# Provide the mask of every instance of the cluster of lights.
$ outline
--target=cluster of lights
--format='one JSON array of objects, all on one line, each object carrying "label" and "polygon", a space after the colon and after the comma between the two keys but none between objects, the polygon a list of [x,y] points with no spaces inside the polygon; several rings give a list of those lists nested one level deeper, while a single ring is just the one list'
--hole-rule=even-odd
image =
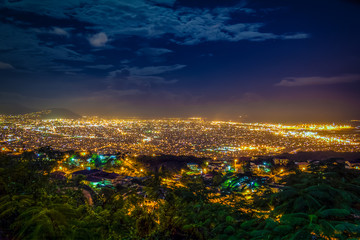
[{"label": "cluster of lights", "polygon": [[85,118],[76,120],[64,119],[41,120],[30,114],[29,116],[3,116],[0,127],[0,141],[4,143],[1,147],[7,149],[2,151],[14,151],[21,152],[24,146],[28,149],[36,149],[44,145],[49,145],[56,149],[64,151],[73,149],[78,150],[84,149],[101,154],[119,152],[128,152],[134,155],[151,155],[155,156],[161,154],[186,155],[193,155],[199,157],[221,158],[245,156],[267,155],[285,152],[308,151],[325,151],[329,150],[338,151],[359,152],[359,134],[353,133],[349,134],[353,128],[346,125],[325,125],[313,124],[291,125],[256,123],[244,123],[220,121],[208,121],[199,118],[183,119],[163,119],[151,120],[129,119],[116,119],[108,120],[97,118]]}]

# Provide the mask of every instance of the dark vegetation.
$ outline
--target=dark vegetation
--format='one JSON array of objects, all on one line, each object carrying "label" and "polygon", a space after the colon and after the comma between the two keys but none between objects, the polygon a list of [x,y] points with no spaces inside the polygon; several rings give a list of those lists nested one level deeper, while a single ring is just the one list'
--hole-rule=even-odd
[{"label": "dark vegetation", "polygon": [[319,160],[336,159],[351,160],[356,159],[360,159],[360,152],[344,152],[324,151],[316,151],[314,152],[299,152],[295,154],[284,153],[276,156],[276,157],[281,158],[286,158],[292,161],[303,161],[304,159]]},{"label": "dark vegetation", "polygon": [[173,172],[177,172],[187,167],[187,163],[192,163],[197,164],[200,166],[204,166],[207,159],[205,158],[199,158],[192,156],[181,156],[167,155],[151,156],[144,155],[137,157],[137,161],[138,161],[143,164],[148,168],[154,171],[161,168],[165,168]]},{"label": "dark vegetation", "polygon": [[[265,185],[261,194],[254,194],[251,199],[246,198],[241,193],[227,189],[217,196],[216,194],[224,183],[230,179],[228,175],[216,175],[210,184],[206,184],[202,177],[185,176],[180,180],[183,186],[169,188],[161,186],[162,171],[157,171],[152,174],[142,183],[145,194],[139,194],[139,189],[124,186],[106,187],[96,191],[83,184],[81,176],[70,179],[60,179],[52,177],[50,173],[57,164],[55,160],[33,158],[29,155],[18,158],[0,155],[0,239],[211,239],[360,239],[360,175],[358,170],[346,169],[344,165],[331,161],[325,161],[317,165],[311,165],[308,172],[295,171],[282,180],[283,187],[281,191],[275,192]],[[92,196],[92,204],[86,198],[86,192]],[[257,178],[248,174],[250,180]]]}]

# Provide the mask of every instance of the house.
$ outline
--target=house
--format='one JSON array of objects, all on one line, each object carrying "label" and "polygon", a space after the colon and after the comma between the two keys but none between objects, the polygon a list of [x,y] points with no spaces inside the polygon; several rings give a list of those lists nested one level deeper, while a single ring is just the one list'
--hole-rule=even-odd
[{"label": "house", "polygon": [[360,171],[360,159],[356,159],[358,160],[349,160],[345,162],[346,166],[346,168],[357,169],[359,169]]},{"label": "house", "polygon": [[297,165],[299,169],[304,171],[305,170],[308,168],[309,164],[308,162],[295,162],[295,165]]},{"label": "house", "polygon": [[288,164],[289,160],[290,159],[280,158],[274,158],[273,160],[275,165],[286,166]]},{"label": "house", "polygon": [[187,167],[193,171],[199,171],[198,164],[194,163],[187,163]]}]

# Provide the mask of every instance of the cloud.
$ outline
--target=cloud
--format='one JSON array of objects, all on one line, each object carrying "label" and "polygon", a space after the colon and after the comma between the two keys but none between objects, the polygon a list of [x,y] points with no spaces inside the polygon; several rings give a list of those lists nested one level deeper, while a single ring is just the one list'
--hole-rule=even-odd
[{"label": "cloud", "polygon": [[70,35],[65,29],[57,27],[53,27],[53,29],[48,33],[50,33],[61,36],[69,37]]},{"label": "cloud", "polygon": [[[3,8],[14,10],[21,14],[25,12],[36,15],[36,22],[28,22],[26,27],[15,24],[17,16],[12,17],[14,21],[6,23],[0,23],[0,32],[7,32],[12,34],[6,34],[0,38],[0,49],[3,61],[10,62],[20,69],[32,72],[46,72],[54,70],[58,73],[56,66],[60,63],[69,67],[76,66],[75,71],[82,68],[107,69],[107,65],[94,65],[103,61],[104,48],[110,48],[109,41],[118,41],[132,37],[139,38],[144,42],[158,40],[167,44],[194,45],[206,42],[225,41],[231,42],[242,41],[263,41],[271,39],[287,40],[294,39],[302,39],[310,36],[305,33],[278,33],[266,32],[262,20],[251,22],[244,22],[239,19],[244,19],[250,14],[254,17],[254,10],[245,8],[245,4],[226,7],[208,8],[196,8],[184,7],[179,4],[174,4],[176,0],[109,0],[105,1],[64,0],[60,1],[45,0],[34,3],[27,1],[3,1]],[[124,65],[137,62],[133,57],[140,57],[154,65],[166,59],[167,55],[174,51],[166,48],[144,47],[137,50],[135,55],[125,55],[129,60],[119,58],[117,63]],[[137,67],[127,68],[131,76],[152,76],[166,72],[181,69],[185,65],[173,65],[175,66]],[[63,37],[44,36],[51,34]],[[56,21],[56,26],[48,24]],[[89,45],[82,43],[88,41]],[[234,15],[240,16],[234,19]]]},{"label": "cloud", "polygon": [[53,71],[60,72],[64,72],[68,73],[73,72],[80,72],[84,70],[80,68],[76,68],[65,65],[57,64],[59,65],[48,67]]},{"label": "cloud", "polygon": [[129,67],[112,71],[108,74],[108,80],[110,88],[117,89],[128,89],[139,88],[144,90],[149,89],[154,86],[173,84],[179,81],[177,79],[167,80],[163,77],[159,76],[153,76],[165,73],[182,69],[187,65],[174,64],[176,65],[164,66],[152,66],[140,68],[136,67]]},{"label": "cloud", "polygon": [[89,68],[96,69],[104,70],[115,67],[112,65],[89,65],[91,66],[86,66],[86,68]]},{"label": "cloud", "polygon": [[140,56],[158,56],[169,53],[172,53],[173,51],[169,49],[163,48],[141,48],[135,53]]},{"label": "cloud", "polygon": [[107,36],[104,32],[99,32],[101,33],[98,33],[92,36],[88,39],[90,44],[95,47],[101,47],[105,46],[108,41],[108,37]]},{"label": "cloud", "polygon": [[360,81],[360,75],[342,75],[344,76],[324,77],[289,77],[282,80],[274,86],[291,87],[312,86],[317,85],[330,85],[335,84],[348,83],[358,81]]},{"label": "cloud", "polygon": [[131,82],[136,84],[136,85],[145,87],[149,87],[152,85],[156,85],[173,84],[179,81],[175,79],[171,80],[165,80],[165,78],[156,76],[129,76],[127,80]]},{"label": "cloud", "polygon": [[245,7],[245,4],[240,4],[233,6],[212,8],[214,9],[181,7],[181,5],[174,6],[175,0],[117,0],[99,1],[91,0],[87,1],[79,0],[70,0],[56,1],[44,0],[35,4],[24,1],[5,1],[5,7],[18,10],[29,11],[38,14],[46,15],[54,18],[73,19],[86,24],[93,30],[102,31],[88,39],[93,47],[101,47],[105,45],[108,40],[108,35],[115,39],[120,37],[135,36],[151,39],[161,38],[166,35],[169,40],[176,43],[186,45],[192,45],[210,41],[229,41],[234,42],[243,40],[254,41],[263,41],[273,39],[285,40],[309,38],[309,35],[305,33],[281,33],[277,34],[270,32],[262,32],[263,22],[243,22],[237,19],[243,18],[233,18],[234,15],[247,17],[249,14],[254,15],[254,10]]},{"label": "cloud", "polygon": [[176,1],[177,0],[149,0],[149,1],[154,3],[157,4],[161,4],[167,6],[171,6],[169,7],[173,6]]},{"label": "cloud", "polygon": [[[22,28],[8,24],[0,24],[0,32],[7,32],[12,34],[4,34],[0,39],[0,51],[2,51],[1,58],[7,62],[11,62],[17,66],[17,72],[19,69],[32,71],[34,72],[43,71],[59,65],[59,61],[66,61],[89,62],[93,61],[94,56],[84,52],[80,52],[76,46],[72,44],[67,44],[56,42],[56,44],[50,44],[51,42],[46,42],[46,44],[38,37],[39,31],[34,30],[33,28]],[[61,41],[67,41],[65,38]],[[31,61],[28,60],[30,56]],[[48,33],[49,30],[45,31]],[[43,33],[43,31],[39,32]]]},{"label": "cloud", "polygon": [[285,39],[303,39],[310,38],[310,35],[305,33],[297,33],[293,34],[289,34],[291,35],[286,34],[282,35],[282,37],[280,38]]},{"label": "cloud", "polygon": [[11,64],[3,62],[0,62],[0,69],[15,69]]},{"label": "cloud", "polygon": [[136,50],[136,55],[141,57],[145,57],[148,61],[155,63],[165,62],[167,56],[166,55],[173,52],[172,50],[164,48],[153,48],[147,47],[149,48],[142,48],[137,51]]},{"label": "cloud", "polygon": [[[35,32],[33,33],[42,34],[50,34],[67,37],[67,38],[71,36],[70,35],[69,31],[75,29],[73,28],[66,28],[68,29],[58,27],[54,27],[50,28],[46,27],[41,27],[43,28],[29,28],[31,29]],[[28,21],[26,28],[28,28],[28,25],[32,24],[29,22]]]},{"label": "cloud", "polygon": [[173,71],[179,70],[185,67],[186,67],[186,65],[176,64],[175,65],[165,66],[153,66],[140,68],[136,67],[129,68],[130,73],[134,75],[144,76],[149,75],[156,75],[168,72]]},{"label": "cloud", "polygon": [[109,77],[111,78],[122,77],[126,77],[131,75],[134,76],[149,76],[161,74],[168,72],[173,71],[179,70],[185,67],[186,67],[186,65],[176,64],[175,65],[165,66],[152,66],[140,68],[136,67],[125,68],[109,72]]},{"label": "cloud", "polygon": [[52,56],[57,60],[61,59],[62,60],[76,61],[87,62],[91,62],[95,59],[92,55],[86,54],[82,54],[72,49],[75,46],[71,45],[58,45],[60,46],[52,47],[40,47],[43,52]]}]

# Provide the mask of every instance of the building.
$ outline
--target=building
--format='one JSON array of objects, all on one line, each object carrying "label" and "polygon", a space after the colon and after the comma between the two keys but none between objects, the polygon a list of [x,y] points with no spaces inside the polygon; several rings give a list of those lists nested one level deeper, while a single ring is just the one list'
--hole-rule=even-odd
[{"label": "building", "polygon": [[273,160],[275,165],[286,166],[288,164],[289,160],[290,159],[280,158],[274,158]]}]

